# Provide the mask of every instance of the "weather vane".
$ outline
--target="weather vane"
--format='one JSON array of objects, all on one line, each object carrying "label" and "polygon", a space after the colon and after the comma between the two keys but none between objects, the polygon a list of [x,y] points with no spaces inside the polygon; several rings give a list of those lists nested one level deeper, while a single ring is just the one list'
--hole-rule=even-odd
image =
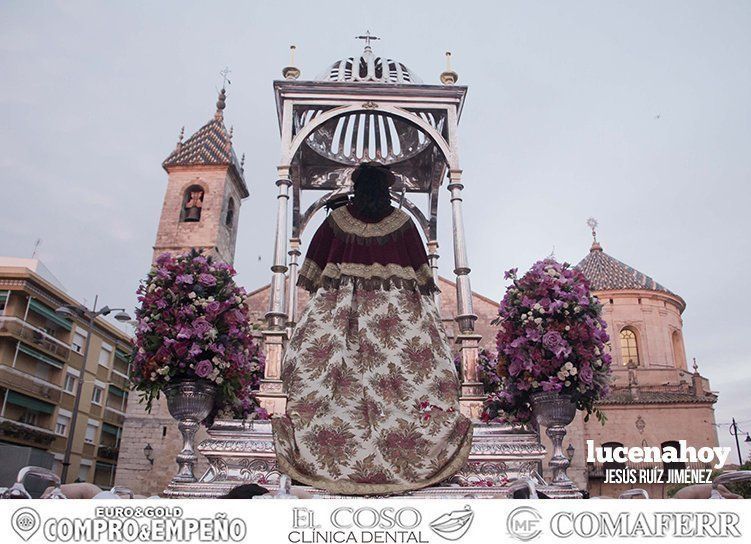
[{"label": "weather vane", "polygon": [[229,73],[231,73],[230,69],[226,66],[219,74],[221,75],[223,79],[223,83],[222,88],[226,88],[226,84],[231,84],[231,82],[228,78]]},{"label": "weather vane", "polygon": [[370,41],[373,40],[379,40],[382,38],[375,36],[371,35],[370,31],[368,29],[365,34],[360,36],[355,37],[356,39],[360,39],[365,41],[365,47],[368,48],[370,47]]},{"label": "weather vane", "polygon": [[592,233],[593,239],[595,242],[597,241],[596,236],[596,230],[598,226],[598,222],[594,217],[590,217],[587,221],[587,224],[590,228]]}]

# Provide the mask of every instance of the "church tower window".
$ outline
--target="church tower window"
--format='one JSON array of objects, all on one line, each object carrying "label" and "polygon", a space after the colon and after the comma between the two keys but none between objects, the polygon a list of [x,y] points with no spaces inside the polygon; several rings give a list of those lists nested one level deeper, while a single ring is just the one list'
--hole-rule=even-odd
[{"label": "church tower window", "polygon": [[675,366],[678,368],[686,368],[685,351],[684,353],[683,343],[680,331],[675,330],[672,334],[672,342]]},{"label": "church tower window", "polygon": [[640,365],[638,345],[636,334],[631,328],[623,328],[620,333],[621,352],[622,364],[625,366],[632,362],[637,365]]},{"label": "church tower window", "polygon": [[229,198],[225,220],[225,224],[228,228],[232,228],[234,222],[235,208],[235,202],[233,198]]},{"label": "church tower window", "polygon": [[202,187],[198,185],[192,185],[186,190],[183,201],[183,205],[182,222],[196,222],[200,221],[202,208],[203,207],[204,191]]}]

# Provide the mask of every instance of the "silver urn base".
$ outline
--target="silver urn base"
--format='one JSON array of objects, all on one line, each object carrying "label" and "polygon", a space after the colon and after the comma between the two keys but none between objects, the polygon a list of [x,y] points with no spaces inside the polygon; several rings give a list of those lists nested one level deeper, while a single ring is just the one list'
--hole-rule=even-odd
[{"label": "silver urn base", "polygon": [[164,391],[167,401],[168,409],[173,418],[178,421],[178,428],[182,436],[183,446],[176,458],[178,471],[172,480],[170,486],[196,482],[197,480],[194,474],[194,468],[197,458],[194,447],[195,436],[201,422],[206,419],[213,407],[216,394],[216,387],[210,383],[194,380],[184,380],[164,387]]},{"label": "silver urn base", "polygon": [[553,453],[549,465],[553,473],[553,477],[550,483],[554,486],[565,488],[574,488],[575,486],[566,473],[571,461],[563,453],[563,440],[566,434],[566,426],[572,422],[576,414],[576,405],[572,400],[571,396],[554,392],[544,392],[531,395],[530,400],[533,415],[538,423],[538,428],[545,427],[547,436],[551,439],[553,446]]}]

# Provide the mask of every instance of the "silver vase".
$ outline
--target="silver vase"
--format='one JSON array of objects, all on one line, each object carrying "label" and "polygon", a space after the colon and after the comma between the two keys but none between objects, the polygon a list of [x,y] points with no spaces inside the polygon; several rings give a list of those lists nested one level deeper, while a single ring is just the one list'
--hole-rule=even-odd
[{"label": "silver vase", "polygon": [[177,420],[183,441],[182,449],[175,459],[178,465],[178,472],[172,479],[172,483],[192,483],[197,481],[193,471],[197,458],[194,447],[194,439],[200,424],[210,413],[213,407],[216,394],[216,386],[204,381],[194,380],[184,380],[166,386],[164,390],[169,411],[173,418]]},{"label": "silver vase", "polygon": [[572,399],[571,395],[554,392],[544,392],[531,395],[530,400],[533,415],[537,421],[538,429],[542,426],[546,427],[546,434],[551,439],[553,446],[553,454],[549,464],[553,474],[552,485],[564,487],[572,487],[573,483],[565,473],[571,462],[564,454],[562,446],[564,437],[566,433],[566,426],[572,422],[576,414],[576,406]]}]

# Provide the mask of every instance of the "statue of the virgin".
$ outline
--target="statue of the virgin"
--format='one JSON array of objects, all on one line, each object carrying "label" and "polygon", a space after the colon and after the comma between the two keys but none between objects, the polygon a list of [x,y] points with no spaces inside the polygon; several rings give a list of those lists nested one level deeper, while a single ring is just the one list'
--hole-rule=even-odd
[{"label": "statue of the virgin", "polygon": [[361,164],[353,173],[354,198],[332,210],[313,236],[297,282],[313,295],[293,332],[285,353],[282,376],[288,397],[287,414],[273,419],[278,469],[302,483],[334,493],[363,495],[399,493],[437,484],[458,471],[467,459],[471,444],[471,422],[459,412],[459,382],[448,342],[434,299],[435,285],[422,239],[413,221],[403,210],[391,206],[389,188],[396,178],[389,168],[373,163]]}]

